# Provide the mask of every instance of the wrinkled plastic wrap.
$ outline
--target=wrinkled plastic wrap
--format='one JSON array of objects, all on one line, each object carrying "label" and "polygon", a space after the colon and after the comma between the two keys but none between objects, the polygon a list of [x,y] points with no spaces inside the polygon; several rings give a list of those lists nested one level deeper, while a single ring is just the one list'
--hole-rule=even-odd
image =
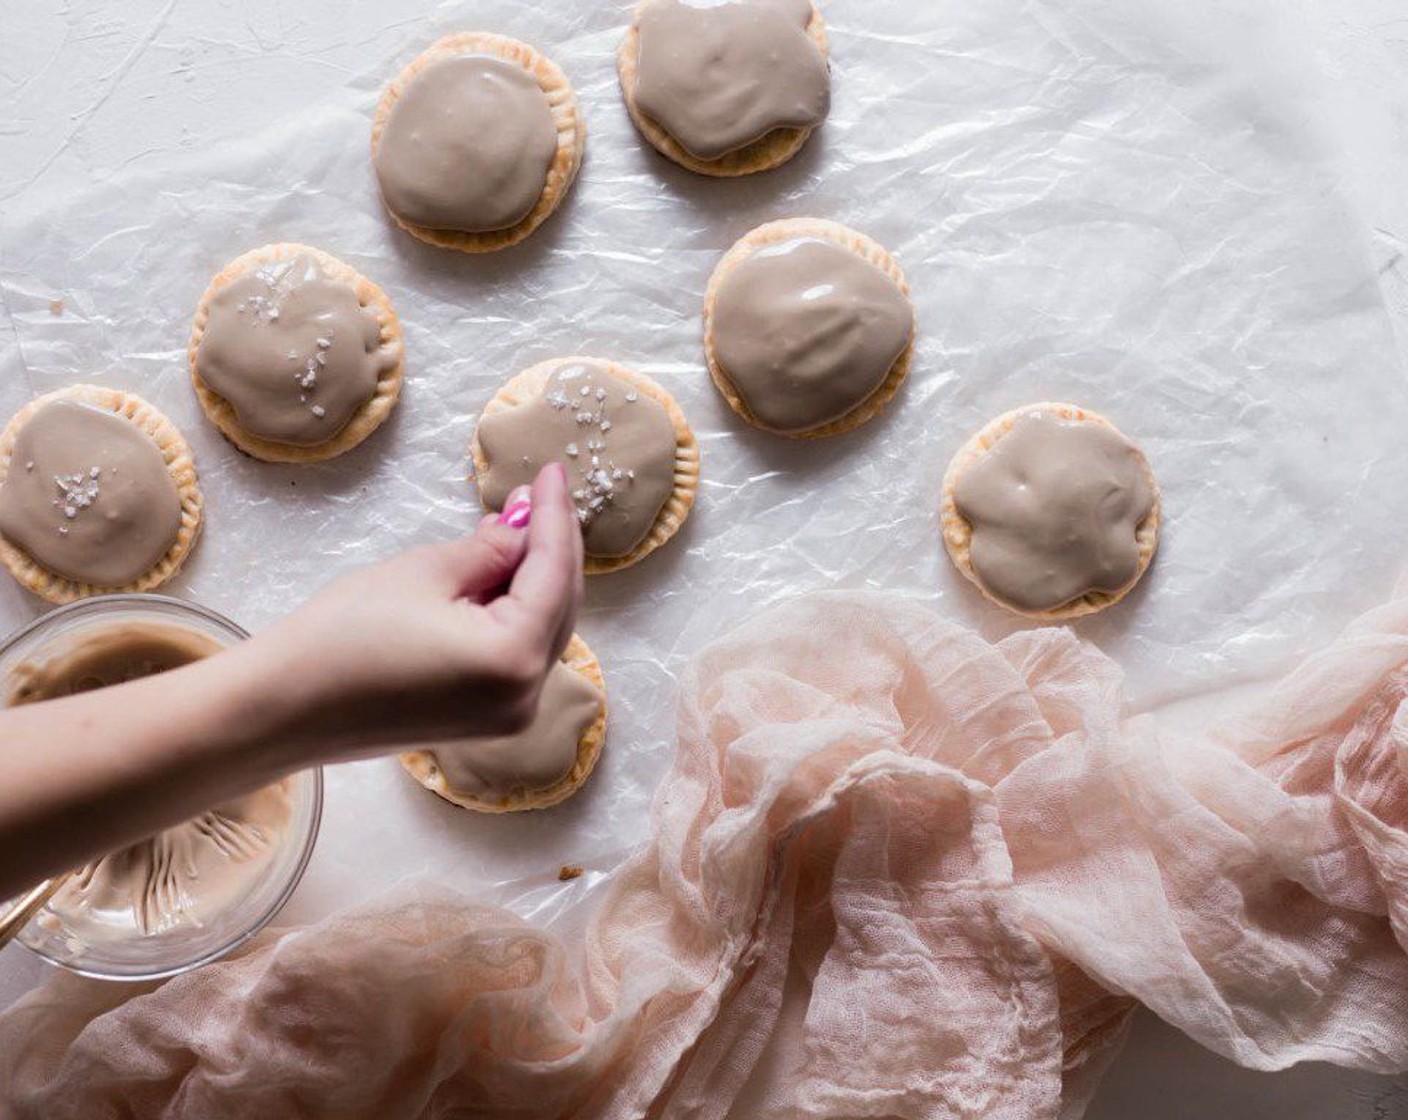
[{"label": "wrinkled plastic wrap", "polygon": [[[1336,189],[1332,145],[1305,120],[1315,77],[1250,5],[1082,0],[828,0],[835,92],[832,118],[784,170],[738,182],[704,181],[659,159],[631,129],[616,86],[614,58],[630,5],[488,1],[389,22],[362,75],[314,104],[291,106],[281,127],[156,167],[137,163],[78,197],[53,198],[5,215],[0,251],[1,412],[76,380],[135,390],[172,416],[194,446],[208,502],[206,535],[173,591],[257,629],[343,570],[471,527],[478,512],[465,454],[477,411],[514,372],[550,356],[599,353],[651,374],[676,395],[700,437],[704,479],[695,513],[676,541],[635,569],[592,581],[580,631],[603,660],[610,696],[609,746],[588,789],[559,810],[504,819],[475,817],[437,800],[385,759],[332,771],[322,843],[290,917],[305,917],[422,872],[546,922],[571,911],[645,834],[648,799],[672,752],[676,676],[691,653],[767,604],[813,588],[880,588],[918,593],[994,637],[1015,627],[953,572],[938,537],[938,487],[950,455],[974,429],[1003,410],[1036,400],[1069,400],[1104,413],[1147,449],[1163,488],[1165,531],[1156,567],[1123,606],[1075,627],[1125,666],[1136,706],[1202,693],[1282,667],[1388,593],[1408,539],[1408,391],[1360,228]],[[909,382],[883,418],[844,438],[795,444],[746,429],[714,392],[703,366],[699,318],[709,271],[732,242],[761,221],[803,214],[837,219],[879,238],[907,270],[918,311],[919,347]],[[210,275],[248,247],[281,240],[309,242],[345,259],[387,289],[405,323],[407,383],[396,417],[356,452],[323,466],[279,467],[243,458],[204,419],[189,387],[185,353],[191,315]],[[369,118],[383,82],[441,33],[477,26],[532,40],[561,64],[575,84],[590,131],[583,173],[563,209],[523,247],[480,258],[430,248],[397,231],[380,207],[368,154]],[[38,604],[4,581],[0,621],[8,629],[38,612]],[[584,866],[583,878],[559,885],[562,863]]]}]

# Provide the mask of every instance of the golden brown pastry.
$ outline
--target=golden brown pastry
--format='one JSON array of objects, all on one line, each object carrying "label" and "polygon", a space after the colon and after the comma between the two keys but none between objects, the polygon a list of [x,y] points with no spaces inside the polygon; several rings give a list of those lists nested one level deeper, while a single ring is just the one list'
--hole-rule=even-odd
[{"label": "golden brown pastry", "polygon": [[695,499],[699,475],[699,449],[693,433],[674,398],[653,380],[615,363],[594,358],[572,357],[544,362],[521,373],[506,384],[482,411],[470,449],[481,500],[487,510],[498,511],[514,488],[531,483],[542,466],[554,461],[564,464],[584,536],[586,574],[601,574],[631,567],[670,539],[685,522]]},{"label": "golden brown pastry", "polygon": [[292,242],[255,248],[230,263],[212,280],[198,305],[188,352],[193,387],[205,414],[237,448],[262,461],[290,463],[323,461],[341,455],[360,444],[388,419],[397,404],[403,382],[403,340],[400,322],[385,293],[354,269],[321,250]]},{"label": "golden brown pastry", "polygon": [[743,176],[776,168],[796,155],[829,112],[830,88],[827,36],[823,16],[811,0],[727,0],[719,4],[701,5],[678,0],[641,0],[617,57],[619,80],[627,109],[635,125],[656,150],[685,169],[715,177]]},{"label": "golden brown pastry", "polygon": [[1104,417],[1070,404],[1041,403],[1002,414],[969,440],[952,459],[943,484],[942,525],[945,545],[956,566],[988,599],[1014,612],[1043,621],[1070,620],[1105,609],[1129,594],[1149,566],[1157,549],[1161,511],[1158,485],[1145,455]]},{"label": "golden brown pastry", "polygon": [[606,689],[600,665],[584,641],[574,634],[561,659],[547,677],[534,720],[527,729],[514,735],[465,741],[402,754],[401,763],[423,786],[457,805],[479,812],[499,813],[545,808],[561,803],[580,789],[593,771],[604,744],[607,713]]},{"label": "golden brown pastry", "polygon": [[896,260],[877,242],[838,223],[821,219],[803,218],[770,222],[752,231],[734,245],[717,266],[709,284],[704,312],[706,357],[712,380],[733,409],[753,426],[791,438],[818,438],[849,432],[881,413],[908,376],[914,350],[914,312],[905,278]]},{"label": "golden brown pastry", "polygon": [[535,231],[562,203],[579,169],[587,131],[572,86],[561,69],[532,46],[499,35],[475,32],[445,36],[416,58],[388,85],[377,109],[372,130],[372,156],[384,203],[396,223],[415,237],[434,245],[475,254],[515,245]]},{"label": "golden brown pastry", "polygon": [[203,506],[194,461],[184,438],[164,415],[135,395],[95,386],[79,385],[42,396],[19,410],[0,435],[0,560],[22,586],[52,602],[63,603],[98,593],[151,591],[174,577],[195,545],[202,524]]}]

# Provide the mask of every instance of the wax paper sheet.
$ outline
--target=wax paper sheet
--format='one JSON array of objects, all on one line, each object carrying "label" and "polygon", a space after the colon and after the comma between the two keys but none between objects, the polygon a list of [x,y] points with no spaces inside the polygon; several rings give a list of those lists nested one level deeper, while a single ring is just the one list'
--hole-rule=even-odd
[{"label": "wax paper sheet", "polygon": [[[1387,594],[1408,542],[1408,392],[1360,224],[1337,189],[1334,143],[1308,117],[1318,79],[1277,30],[1296,15],[1289,5],[1138,0],[828,0],[835,88],[833,116],[791,165],[739,183],[702,180],[659,159],[632,131],[616,86],[614,53],[629,17],[629,4],[488,0],[387,15],[386,35],[368,45],[364,73],[241,143],[202,148],[159,166],[136,163],[77,197],[45,199],[4,215],[0,244],[0,412],[76,380],[136,390],[174,418],[194,445],[208,500],[207,535],[174,588],[256,629],[347,568],[465,530],[479,513],[465,458],[477,411],[512,373],[553,355],[602,354],[651,374],[676,395],[701,439],[704,478],[695,514],[677,540],[633,571],[592,581],[580,630],[602,658],[611,695],[609,747],[588,789],[558,810],[506,819],[472,817],[423,792],[388,759],[334,770],[322,843],[292,917],[359,898],[408,873],[446,879],[546,921],[567,914],[644,834],[649,797],[672,749],[676,674],[691,653],[767,604],[815,588],[910,590],[993,636],[1013,627],[954,574],[938,540],[938,487],[950,454],[994,414],[1031,400],[1070,400],[1105,413],[1147,449],[1163,488],[1165,534],[1156,567],[1123,606],[1076,627],[1125,666],[1136,706],[1200,694],[1281,667]],[[731,243],[761,221],[802,214],[837,219],[879,238],[907,269],[918,311],[919,346],[910,381],[884,417],[847,437],[800,445],[748,430],[716,395],[703,368],[699,316],[709,272]],[[358,451],[322,467],[275,467],[241,457],[204,420],[189,387],[184,355],[191,315],[209,276],[246,248],[281,239],[309,242],[344,258],[387,289],[405,321],[408,382],[395,419]],[[532,41],[558,60],[575,84],[590,131],[583,174],[563,210],[521,248],[471,258],[426,247],[398,231],[382,212],[368,159],[369,118],[383,82],[442,32],[487,28]],[[0,585],[0,624],[10,628],[40,608],[7,581]],[[584,877],[559,885],[562,863],[584,866]]]}]

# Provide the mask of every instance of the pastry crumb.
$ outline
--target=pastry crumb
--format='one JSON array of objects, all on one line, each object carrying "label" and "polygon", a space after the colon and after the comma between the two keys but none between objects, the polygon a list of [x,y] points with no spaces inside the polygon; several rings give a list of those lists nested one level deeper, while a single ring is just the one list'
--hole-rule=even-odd
[{"label": "pastry crumb", "polygon": [[583,876],[584,870],[582,867],[574,865],[563,864],[558,873],[558,877],[559,881],[565,882],[573,880]]},{"label": "pastry crumb", "polygon": [[56,316],[60,316],[64,314],[66,307],[65,300],[61,297],[57,297],[49,300],[49,309],[50,313]]}]

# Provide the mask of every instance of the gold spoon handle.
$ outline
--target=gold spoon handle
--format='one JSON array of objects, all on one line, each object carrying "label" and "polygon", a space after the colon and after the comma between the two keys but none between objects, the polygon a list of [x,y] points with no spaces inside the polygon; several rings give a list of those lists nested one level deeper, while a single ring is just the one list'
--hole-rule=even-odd
[{"label": "gold spoon handle", "polygon": [[19,899],[12,908],[0,918],[0,949],[6,945],[14,938],[57,892],[71,876],[73,872],[67,872],[40,883]]}]

